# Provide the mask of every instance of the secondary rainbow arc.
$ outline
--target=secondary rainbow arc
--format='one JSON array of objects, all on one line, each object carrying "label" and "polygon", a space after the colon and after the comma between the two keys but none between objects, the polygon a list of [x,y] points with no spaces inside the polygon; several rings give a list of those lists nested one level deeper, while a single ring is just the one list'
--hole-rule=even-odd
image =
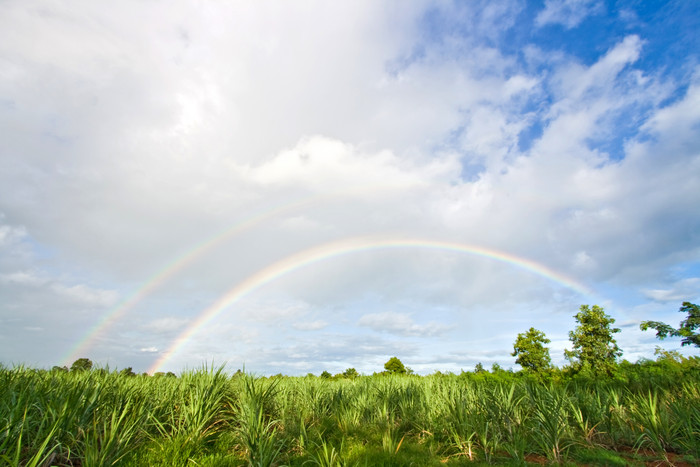
[{"label": "secondary rainbow arc", "polygon": [[358,186],[342,189],[329,193],[311,195],[267,209],[229,227],[194,246],[149,277],[146,281],[125,299],[112,308],[75,343],[61,359],[64,365],[69,365],[77,358],[83,356],[94,344],[99,336],[123,317],[131,309],[159,287],[168,282],[171,278],[207,253],[229,240],[234,236],[258,225],[265,221],[285,213],[324,202],[328,202],[357,194],[366,193],[371,190],[392,191],[393,185],[381,184]]},{"label": "secondary rainbow arc", "polygon": [[232,226],[196,245],[166,265],[151,276],[127,298],[108,311],[98,322],[93,325],[73,347],[61,358],[64,365],[68,365],[87,351],[101,334],[120,319],[138,303],[177,274],[193,263],[208,252],[219,246],[233,236],[251,228],[268,219],[285,212],[318,202],[322,197],[313,196],[268,209]]}]

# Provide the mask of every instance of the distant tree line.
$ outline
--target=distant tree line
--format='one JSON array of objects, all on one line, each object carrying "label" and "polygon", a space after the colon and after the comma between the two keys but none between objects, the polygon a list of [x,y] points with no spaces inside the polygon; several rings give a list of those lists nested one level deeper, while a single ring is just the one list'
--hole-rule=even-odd
[{"label": "distant tree line", "polygon": [[[547,345],[551,342],[543,332],[532,327],[524,333],[519,333],[514,343],[511,355],[516,358],[515,363],[522,367],[522,373],[538,379],[550,377],[559,370],[570,376],[580,374],[595,377],[612,377],[619,366],[618,359],[623,354],[612,335],[620,332],[620,328],[612,328],[615,320],[605,313],[604,309],[597,305],[581,305],[579,311],[574,317],[578,324],[574,330],[568,333],[573,349],[564,351],[565,358],[569,361],[569,365],[560,370],[553,366]],[[668,337],[682,337],[681,346],[692,345],[700,348],[700,306],[684,301],[679,311],[687,315],[677,329],[663,322],[651,321],[643,321],[640,325],[640,330],[656,329],[658,338],[662,340]],[[384,371],[379,374],[392,375],[410,375],[414,373],[412,369],[404,365],[398,357],[393,356],[384,365]],[[54,366],[53,371],[75,372],[90,371],[94,364],[89,358],[78,358],[69,368]],[[348,368],[344,372],[333,375],[326,370],[319,375],[323,379],[353,379],[361,376],[355,368]],[[678,352],[667,351],[657,347],[655,354],[663,361],[685,361]],[[495,362],[490,373],[496,375],[508,373]],[[479,361],[475,367],[474,374],[478,375],[488,372]],[[130,366],[119,372],[126,376],[137,376]],[[177,377],[173,372],[157,372],[153,376]],[[239,369],[236,373],[239,377],[243,373]],[[308,377],[316,376],[309,372]],[[146,372],[141,376],[149,376]]]}]

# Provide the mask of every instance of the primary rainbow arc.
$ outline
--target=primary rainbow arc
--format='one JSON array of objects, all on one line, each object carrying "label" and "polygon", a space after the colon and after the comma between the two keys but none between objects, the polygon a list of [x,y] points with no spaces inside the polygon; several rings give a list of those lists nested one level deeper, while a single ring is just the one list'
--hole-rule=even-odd
[{"label": "primary rainbow arc", "polygon": [[498,250],[463,243],[417,238],[393,237],[373,237],[355,237],[329,243],[299,252],[272,264],[250,276],[230,289],[207,308],[200,312],[192,323],[175,339],[171,345],[154,363],[149,370],[151,374],[157,372],[165,364],[203,327],[239,300],[266,284],[280,277],[312,264],[332,258],[362,251],[396,248],[418,248],[451,251],[494,259],[526,270],[564,286],[586,296],[594,294],[586,285],[535,261]]}]

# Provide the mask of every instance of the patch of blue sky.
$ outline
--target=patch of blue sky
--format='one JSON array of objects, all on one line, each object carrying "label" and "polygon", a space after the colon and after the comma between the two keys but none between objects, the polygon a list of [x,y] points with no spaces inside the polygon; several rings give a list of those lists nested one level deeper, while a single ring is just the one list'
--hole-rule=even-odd
[{"label": "patch of blue sky", "polygon": [[520,110],[522,114],[529,115],[530,124],[523,128],[518,135],[518,144],[517,149],[524,153],[530,150],[534,143],[540,139],[547,125],[545,118],[547,111],[552,105],[554,101],[551,94],[545,92],[534,95],[529,98]]},{"label": "patch of blue sky", "polygon": [[608,161],[619,161],[625,158],[625,148],[627,143],[632,140],[643,141],[648,139],[649,135],[644,134],[639,130],[643,124],[650,115],[652,110],[651,106],[647,104],[643,106],[639,105],[634,107],[626,107],[604,116],[598,127],[602,130],[587,139],[586,143],[589,149],[597,151],[602,154],[606,154]]},{"label": "patch of blue sky", "polygon": [[632,13],[632,18],[627,20],[627,29],[629,33],[638,34],[645,42],[638,64],[642,69],[656,69],[672,75],[685,75],[698,65],[700,54],[700,1],[672,0],[664,2],[654,1],[641,1],[619,2],[630,6],[622,11]]},{"label": "patch of blue sky", "polygon": [[[445,46],[460,38],[465,39],[468,43],[496,47],[504,54],[518,58],[521,64],[526,64],[526,45],[532,45],[545,52],[556,52],[575,57],[583,64],[590,66],[627,36],[637,34],[644,40],[644,47],[636,66],[646,70],[662,70],[669,74],[686,73],[697,64],[700,47],[700,2],[680,0],[652,1],[629,0],[625,1],[605,2],[603,8],[595,9],[575,26],[570,27],[557,23],[537,24],[536,18],[545,8],[544,2],[526,2],[510,17],[503,15],[503,21],[493,20],[493,29],[485,30],[478,26],[488,4],[475,6],[473,2],[456,3],[449,9],[435,7],[428,10],[422,17],[419,25],[420,41],[429,46]],[[413,52],[413,57],[419,57],[420,53]]]},{"label": "patch of blue sky", "polygon": [[618,312],[627,309],[631,309],[641,304],[648,302],[649,299],[642,290],[636,290],[625,285],[617,284],[610,281],[604,281],[590,284],[595,292],[595,297],[599,303],[588,303],[591,305],[596,304],[605,308],[608,313],[617,318],[619,318]]},{"label": "patch of blue sky", "polygon": [[[670,270],[670,274],[678,280],[682,279],[691,278],[700,278],[700,256],[696,259],[683,262],[675,264]],[[696,293],[700,296],[700,290]]]},{"label": "patch of blue sky", "polygon": [[25,244],[31,248],[32,254],[36,259],[41,260],[49,260],[55,258],[56,254],[56,250],[50,247],[35,240],[31,236],[24,239]]},{"label": "patch of blue sky", "polygon": [[523,129],[518,135],[518,150],[525,153],[530,150],[535,142],[541,138],[544,131],[545,125],[542,120],[538,119],[528,126]]},{"label": "patch of blue sky", "polygon": [[482,163],[467,159],[462,159],[461,164],[461,168],[460,179],[465,182],[474,182],[478,180],[485,171],[486,169],[485,165]]},{"label": "patch of blue sky", "polygon": [[637,35],[643,40],[643,47],[639,58],[634,65],[638,69],[660,73],[680,78],[687,75],[697,64],[700,51],[700,37],[697,33],[700,28],[700,2],[674,0],[662,2],[636,1],[606,2],[605,14],[595,14],[586,18],[577,26],[569,29],[557,24],[548,24],[536,29],[531,38],[534,44],[544,51],[561,51],[575,57],[586,65],[591,65],[626,36]]}]

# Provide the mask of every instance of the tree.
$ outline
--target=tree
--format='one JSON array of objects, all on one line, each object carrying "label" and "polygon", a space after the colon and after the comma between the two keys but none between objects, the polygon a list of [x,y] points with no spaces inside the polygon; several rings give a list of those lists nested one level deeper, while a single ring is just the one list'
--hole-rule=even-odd
[{"label": "tree", "polygon": [[519,333],[514,344],[514,350],[512,356],[517,357],[515,363],[520,365],[524,370],[535,373],[541,373],[551,368],[551,359],[548,348],[544,345],[551,342],[543,332],[532,327],[525,333]]},{"label": "tree", "polygon": [[700,348],[700,333],[696,332],[700,327],[700,306],[687,302],[683,302],[678,312],[688,313],[686,319],[680,322],[679,328],[676,329],[665,323],[654,321],[643,321],[640,325],[640,329],[645,331],[651,328],[657,331],[656,337],[661,340],[669,336],[676,337],[682,337],[681,346],[692,345]]},{"label": "tree", "polygon": [[332,377],[332,376],[329,372],[324,370],[321,374],[320,377],[324,379],[331,379]]},{"label": "tree", "polygon": [[620,332],[620,328],[610,328],[615,320],[606,314],[603,308],[595,305],[591,308],[587,305],[582,305],[579,312],[574,317],[579,324],[574,331],[569,331],[569,338],[573,345],[572,351],[565,350],[565,358],[575,364],[576,370],[586,368],[597,374],[605,373],[611,374],[617,359],[622,353],[613,337],[614,333]]},{"label": "tree", "polygon": [[347,368],[342,374],[343,378],[353,379],[359,376],[359,374],[355,368]]},{"label": "tree", "polygon": [[481,362],[478,362],[475,366],[475,368],[474,373],[479,374],[479,373],[483,373],[486,371]]},{"label": "tree", "polygon": [[406,374],[406,369],[403,363],[396,357],[392,357],[385,363],[384,367],[387,372],[391,374]]},{"label": "tree", "polygon": [[132,367],[128,367],[126,368],[125,368],[120,371],[120,375],[127,376],[136,376],[136,374],[133,370]]},{"label": "tree", "polygon": [[91,369],[93,365],[92,361],[90,359],[86,358],[78,358],[72,365],[70,369],[70,371],[86,371]]}]

